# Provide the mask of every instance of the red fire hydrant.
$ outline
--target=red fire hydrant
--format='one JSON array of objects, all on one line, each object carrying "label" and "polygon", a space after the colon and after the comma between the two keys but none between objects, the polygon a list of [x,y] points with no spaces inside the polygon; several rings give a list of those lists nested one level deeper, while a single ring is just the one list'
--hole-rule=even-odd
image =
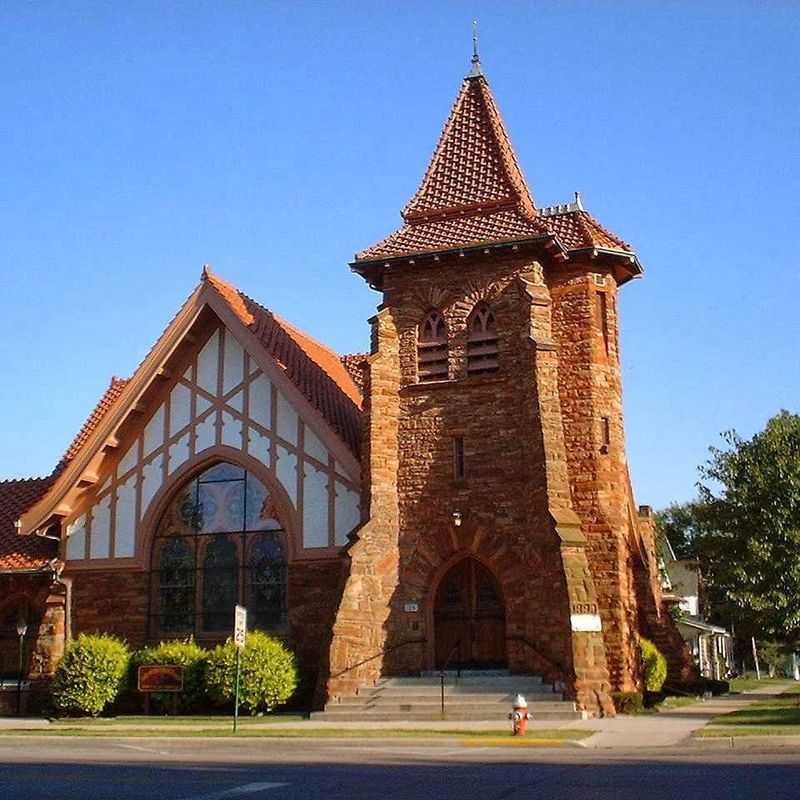
[{"label": "red fire hydrant", "polygon": [[526,699],[520,693],[513,700],[512,711],[508,716],[512,723],[512,734],[523,736],[526,734],[528,720],[532,718],[528,711],[528,707]]}]

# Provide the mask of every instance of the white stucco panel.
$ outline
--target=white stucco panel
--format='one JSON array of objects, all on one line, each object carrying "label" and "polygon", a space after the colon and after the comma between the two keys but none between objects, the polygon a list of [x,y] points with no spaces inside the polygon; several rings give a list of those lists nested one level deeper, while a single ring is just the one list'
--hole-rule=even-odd
[{"label": "white stucco panel", "polygon": [[266,429],[271,429],[272,425],[271,420],[271,383],[267,377],[261,374],[250,384],[249,393],[249,414],[252,419]]},{"label": "white stucco panel", "polygon": [[303,547],[308,548],[317,548],[329,546],[328,477],[324,471],[318,470],[309,462],[304,462],[303,504]]},{"label": "white stucco panel", "polygon": [[219,362],[219,332],[215,331],[198,355],[197,364],[197,385],[209,393],[216,396],[217,392],[217,386]]},{"label": "white stucco panel", "polygon": [[359,494],[336,480],[335,515],[335,545],[341,545],[346,544],[348,535],[352,530],[358,526],[361,520],[360,515],[360,498]]},{"label": "white stucco panel", "polygon": [[66,532],[67,537],[66,558],[69,560],[80,560],[85,557],[86,537],[86,516],[82,515],[68,525]]},{"label": "white stucco panel", "polygon": [[229,446],[238,450],[242,448],[242,422],[227,412],[222,412],[222,444]]},{"label": "white stucco panel", "polygon": [[136,478],[135,474],[129,477],[127,481],[118,487],[116,500],[114,550],[116,557],[129,557],[134,556],[136,523],[135,517],[136,509]]},{"label": "white stucco panel", "polygon": [[277,450],[277,457],[276,474],[295,507],[297,503],[297,485],[298,481],[297,468],[297,455],[278,445]]},{"label": "white stucco panel", "polygon": [[244,350],[238,341],[230,331],[226,329],[224,339],[224,343],[223,386],[223,392],[227,393],[243,381],[244,373]]},{"label": "white stucco panel", "polygon": [[111,515],[110,511],[111,499],[110,495],[106,495],[94,508],[91,522],[90,549],[90,557],[94,559],[101,558],[108,558],[110,554],[110,531]]},{"label": "white stucco panel", "polygon": [[292,444],[297,444],[298,415],[294,408],[280,391],[277,394],[277,434],[286,441]]},{"label": "white stucco panel", "polygon": [[145,458],[164,442],[164,433],[165,411],[163,403],[153,415],[146,425],[144,432],[144,449],[143,454]]},{"label": "white stucco panel", "polygon": [[174,436],[189,424],[191,415],[191,390],[183,384],[177,383],[170,393],[170,410],[169,435]]}]

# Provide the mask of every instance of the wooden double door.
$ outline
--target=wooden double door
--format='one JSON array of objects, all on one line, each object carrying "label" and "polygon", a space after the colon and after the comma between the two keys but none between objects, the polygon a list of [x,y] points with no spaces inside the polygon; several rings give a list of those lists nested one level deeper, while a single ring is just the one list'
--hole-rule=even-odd
[{"label": "wooden double door", "polygon": [[436,668],[494,668],[507,666],[505,633],[505,609],[497,583],[490,571],[484,565],[472,558],[465,558],[454,565],[441,580],[435,597],[434,614],[434,627]]}]

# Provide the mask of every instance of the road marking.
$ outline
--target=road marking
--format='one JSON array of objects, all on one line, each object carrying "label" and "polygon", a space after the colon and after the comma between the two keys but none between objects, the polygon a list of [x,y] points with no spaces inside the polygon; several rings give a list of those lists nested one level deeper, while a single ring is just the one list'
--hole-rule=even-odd
[{"label": "road marking", "polygon": [[183,800],[223,800],[227,798],[232,798],[276,788],[288,786],[288,783],[274,782],[259,782],[246,784],[226,790],[202,795],[198,795],[188,798],[183,798]]},{"label": "road marking", "polygon": [[133,745],[127,744],[115,743],[115,746],[147,753],[162,755],[168,755],[168,751],[159,750]]}]

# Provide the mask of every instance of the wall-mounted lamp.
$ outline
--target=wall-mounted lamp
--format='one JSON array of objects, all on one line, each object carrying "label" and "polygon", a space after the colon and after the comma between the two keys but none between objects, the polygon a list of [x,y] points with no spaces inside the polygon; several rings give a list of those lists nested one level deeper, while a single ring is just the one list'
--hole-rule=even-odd
[{"label": "wall-mounted lamp", "polygon": [[460,527],[462,522],[462,514],[456,510],[452,515],[453,520],[455,527]]}]

